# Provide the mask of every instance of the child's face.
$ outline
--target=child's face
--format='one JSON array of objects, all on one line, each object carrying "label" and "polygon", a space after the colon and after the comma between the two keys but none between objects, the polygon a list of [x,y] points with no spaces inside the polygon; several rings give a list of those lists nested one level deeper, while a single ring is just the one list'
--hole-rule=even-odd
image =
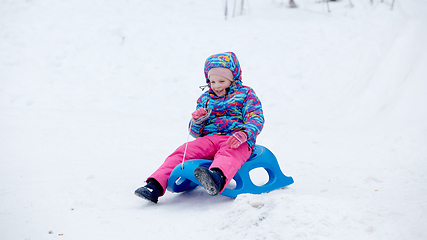
[{"label": "child's face", "polygon": [[211,89],[213,90],[216,95],[220,97],[226,94],[226,90],[232,83],[231,81],[221,76],[217,75],[211,75],[209,79]]}]

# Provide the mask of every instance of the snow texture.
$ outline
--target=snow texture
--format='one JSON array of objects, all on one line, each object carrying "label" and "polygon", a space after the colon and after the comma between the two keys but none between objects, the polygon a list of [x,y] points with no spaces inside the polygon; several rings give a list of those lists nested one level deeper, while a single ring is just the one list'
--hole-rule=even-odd
[{"label": "snow texture", "polygon": [[[228,19],[224,17],[224,1],[199,0],[163,1],[132,0],[122,1],[104,0],[2,0],[0,8],[0,239],[112,239],[291,239],[418,240],[427,239],[427,110],[427,2],[423,0],[392,1],[344,0],[327,3],[315,0],[294,0],[299,8],[289,8],[287,0],[247,1],[233,13],[235,1],[228,1]],[[204,84],[203,63],[210,54],[234,50],[242,66],[244,84],[253,87],[263,103],[266,125],[257,143],[266,146],[275,154],[284,173],[294,178],[295,183],[285,188],[262,195],[244,194],[234,199],[223,196],[210,196],[201,188],[181,194],[167,192],[156,205],[136,197],[132,194],[174,149],[187,140],[187,126],[197,98],[201,93],[197,86]],[[253,181],[265,182],[266,172],[256,170]]]}]

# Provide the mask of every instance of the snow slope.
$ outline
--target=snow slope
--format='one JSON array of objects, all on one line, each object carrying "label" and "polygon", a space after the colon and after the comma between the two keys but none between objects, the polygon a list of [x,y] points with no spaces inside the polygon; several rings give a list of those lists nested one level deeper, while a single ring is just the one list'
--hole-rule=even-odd
[{"label": "snow slope", "polygon": [[[426,2],[422,0],[395,1],[394,10],[389,9],[392,1],[344,0],[329,3],[331,13],[327,12],[326,4],[315,0],[296,0],[298,9],[287,8],[287,1],[245,1],[244,11],[224,19],[224,1],[165,0],[161,1],[103,1],[3,0],[0,6],[0,239],[281,239],[426,239],[427,191],[427,112],[424,105],[427,99],[427,31]],[[132,194],[176,147],[185,142],[189,117],[201,92],[197,87],[204,84],[203,63],[210,54],[234,50],[242,65],[244,83],[255,89],[264,106],[266,125],[257,142],[274,152],[284,173],[294,178],[295,183],[286,188],[262,195],[241,195],[234,199],[222,196],[210,197],[201,188],[182,194],[166,193],[156,206],[136,197]],[[255,172],[254,181],[265,181],[265,172]],[[228,1],[230,13],[234,2]]]}]

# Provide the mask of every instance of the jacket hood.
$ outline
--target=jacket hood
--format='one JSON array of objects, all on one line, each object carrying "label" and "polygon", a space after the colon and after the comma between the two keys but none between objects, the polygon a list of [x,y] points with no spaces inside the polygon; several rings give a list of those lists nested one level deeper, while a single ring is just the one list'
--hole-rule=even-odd
[{"label": "jacket hood", "polygon": [[224,52],[226,53],[221,53],[213,55],[207,58],[206,63],[205,61],[204,71],[206,82],[207,83],[209,82],[208,75],[208,73],[211,68],[218,67],[228,68],[233,73],[234,81],[237,82],[241,82],[242,80],[242,73],[239,62],[236,56],[233,52]]}]

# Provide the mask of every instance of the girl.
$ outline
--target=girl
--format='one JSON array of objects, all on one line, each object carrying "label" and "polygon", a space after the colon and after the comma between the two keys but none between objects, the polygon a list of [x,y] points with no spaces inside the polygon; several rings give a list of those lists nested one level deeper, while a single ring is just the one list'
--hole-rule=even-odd
[{"label": "girl", "polygon": [[208,159],[213,161],[209,168],[201,167],[196,168],[194,172],[196,178],[211,196],[216,195],[222,191],[250,156],[255,145],[257,135],[261,132],[264,122],[264,118],[261,103],[252,88],[242,85],[242,72],[236,55],[231,51],[210,56],[205,62],[204,71],[207,85],[209,89],[198,98],[196,110],[192,113],[192,119],[190,123],[190,134],[197,139],[177,148],[165,161],[147,180],[147,185],[136,190],[135,195],[153,202],[157,203],[159,196],[164,195],[169,177],[174,167],[184,161],[192,159]]}]

